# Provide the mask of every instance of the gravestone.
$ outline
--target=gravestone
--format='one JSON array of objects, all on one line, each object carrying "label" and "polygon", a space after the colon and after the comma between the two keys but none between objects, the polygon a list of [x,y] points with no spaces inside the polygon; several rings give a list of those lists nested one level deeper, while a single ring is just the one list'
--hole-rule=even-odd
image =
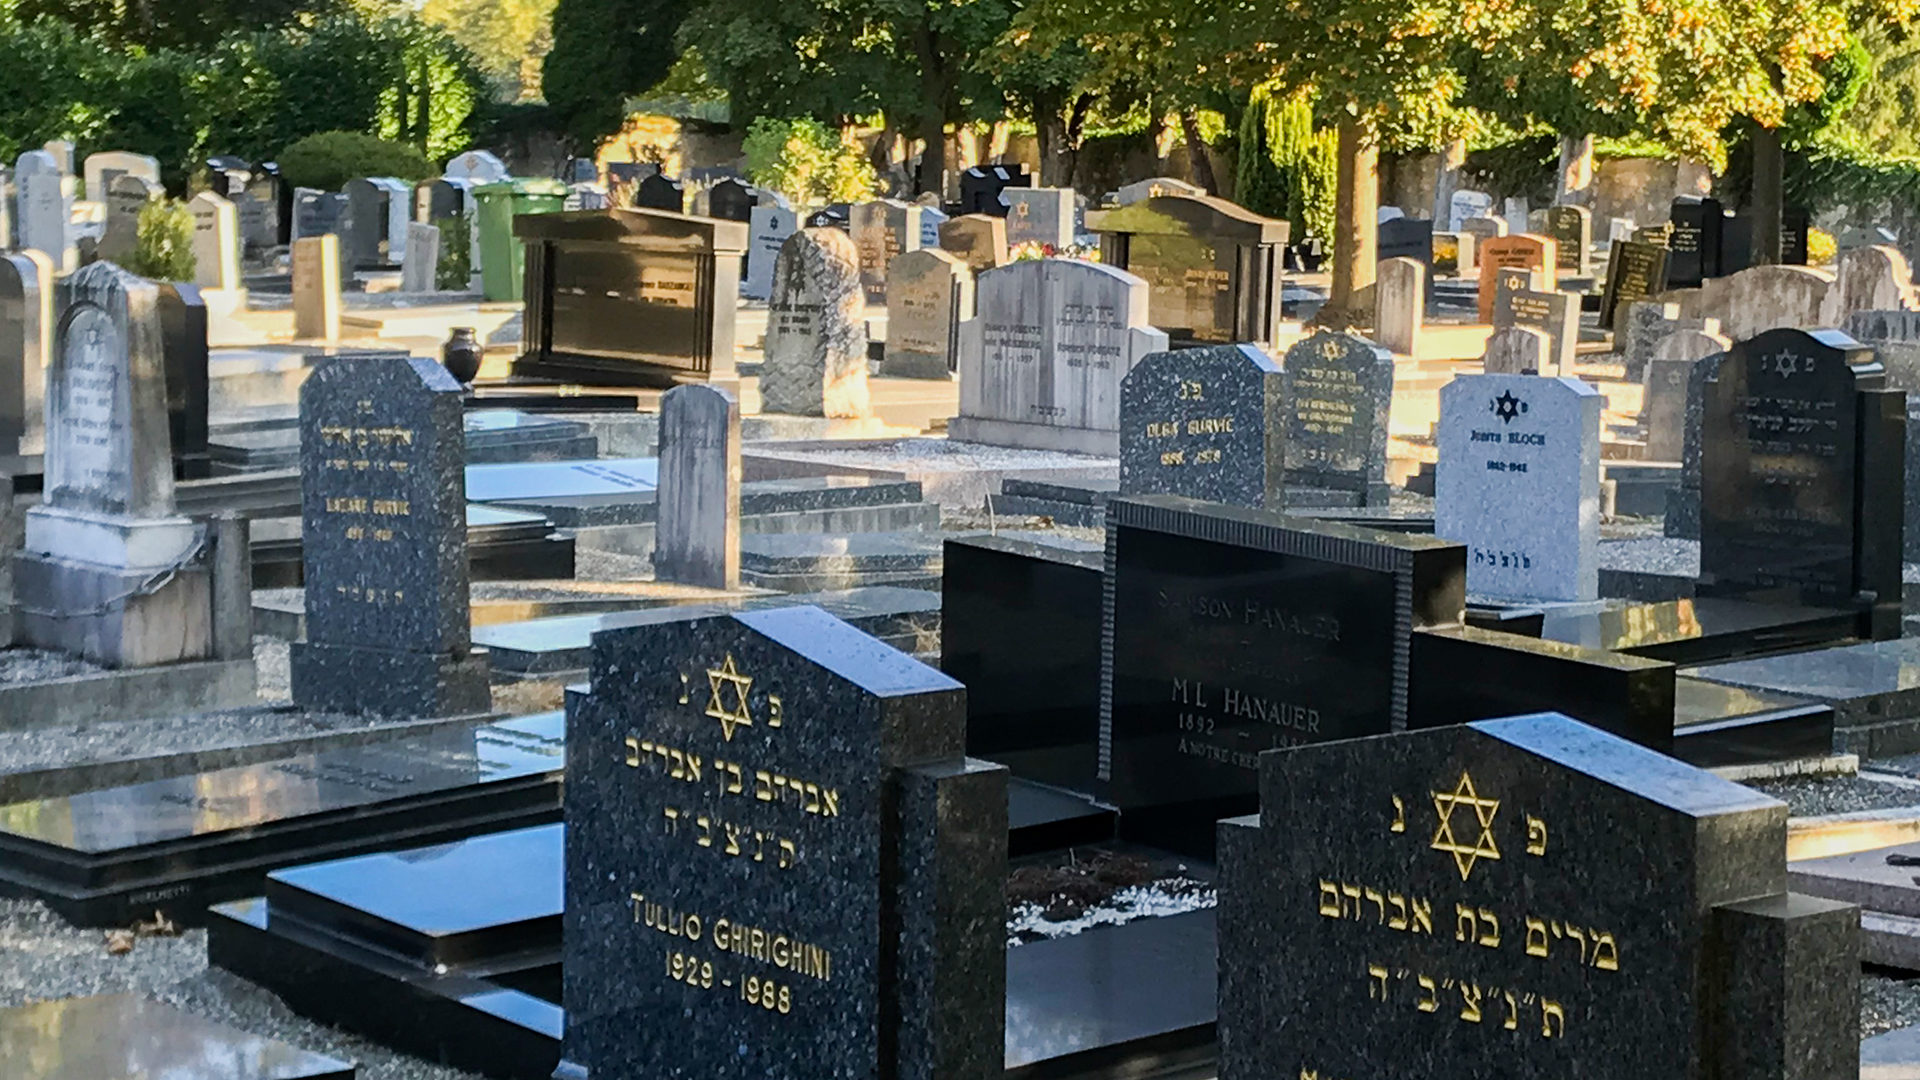
[{"label": "gravestone", "polygon": [[941,223],[939,231],[940,247],[962,259],[976,274],[1005,264],[1009,261],[1005,219],[987,214],[971,214],[954,217]]},{"label": "gravestone", "polygon": [[975,214],[987,214],[998,217],[1006,217],[1007,204],[1002,195],[1009,188],[1024,188],[1032,186],[1034,180],[1022,164],[971,167],[962,172],[960,180],[960,213],[964,215]]},{"label": "gravestone", "polygon": [[1376,262],[1382,263],[1395,258],[1409,258],[1420,264],[1424,274],[1426,302],[1432,303],[1433,297],[1434,262],[1433,258],[1434,234],[1433,223],[1429,220],[1408,218],[1403,216],[1383,223],[1377,229]]},{"label": "gravestone", "polygon": [[256,166],[254,175],[248,187],[248,194],[260,204],[260,234],[248,236],[248,246],[261,250],[290,244],[294,218],[293,209],[293,190],[280,174],[275,163],[264,163]]},{"label": "gravestone", "polygon": [[1393,221],[1405,219],[1407,214],[1399,206],[1385,205],[1377,207],[1376,214],[1376,225],[1383,226]]},{"label": "gravestone", "polygon": [[1667,262],[1669,254],[1664,246],[1615,239],[1612,244],[1600,310],[1599,325],[1620,331],[1620,313],[1626,305],[1651,299],[1667,289]]},{"label": "gravestone", "polygon": [[[115,177],[125,175],[135,176],[147,181],[155,187],[161,186],[162,179],[160,165],[155,157],[124,151],[107,151],[88,155],[81,166],[87,199],[106,202]],[[69,149],[69,161],[63,171],[72,174]]]},{"label": "gravestone", "polygon": [[608,209],[612,204],[612,197],[606,189],[596,184],[576,183],[567,186],[561,209],[565,211],[594,210]]},{"label": "gravestone", "polygon": [[1466,1076],[1540,1077],[1585,1074],[1664,1080],[1735,1076],[1776,1080],[1859,1077],[1858,909],[1786,893],[1786,804],[1554,712],[1288,750],[1261,759],[1259,815],[1220,823],[1219,1024],[1221,1080],[1372,1077],[1437,1080]]},{"label": "gravestone", "polygon": [[1496,296],[1495,279],[1499,270],[1513,268],[1529,269],[1541,271],[1544,289],[1551,290],[1557,286],[1557,245],[1549,238],[1533,234],[1521,233],[1500,237],[1489,238],[1478,245],[1476,258],[1480,271],[1478,301],[1480,322],[1493,323]]},{"label": "gravestone", "polygon": [[[1689,422],[1689,389],[1693,384],[1693,374],[1700,361],[1725,352],[1731,347],[1731,341],[1711,330],[1682,329],[1666,334],[1655,342],[1645,369],[1642,412],[1643,425],[1646,431],[1644,458],[1654,461],[1682,461],[1686,451]],[[1697,411],[1690,422],[1698,423]],[[1694,493],[1697,499],[1697,474]]]},{"label": "gravestone", "polygon": [[851,208],[849,232],[857,253],[861,279],[867,303],[885,302],[887,266],[895,256],[918,248],[921,235],[921,208],[898,200],[880,199],[857,205]]},{"label": "gravestone", "polygon": [[345,231],[347,199],[344,194],[319,191],[314,189],[296,188],[292,195],[292,212],[291,239],[295,240],[329,234],[338,235]]},{"label": "gravestone", "polygon": [[292,699],[308,709],[396,717],[483,714],[490,709],[487,661],[470,650],[462,388],[437,361],[419,357],[331,357],[320,361],[300,389],[302,554],[304,570],[306,639],[291,645]]},{"label": "gravestone", "polygon": [[0,250],[13,250],[17,248],[16,237],[16,208],[17,190],[15,186],[12,170],[0,163]]},{"label": "gravestone", "polygon": [[1746,214],[1735,214],[1724,218],[1722,222],[1719,261],[1719,276],[1728,276],[1754,266],[1753,251],[1755,220],[1753,216]]},{"label": "gravestone", "polygon": [[1412,356],[1417,353],[1418,341],[1425,318],[1425,302],[1428,289],[1426,267],[1418,260],[1398,257],[1385,260],[1379,264],[1375,296],[1375,338],[1384,347],[1398,354]]},{"label": "gravestone", "polygon": [[189,210],[193,217],[194,229],[192,245],[195,259],[194,283],[204,288],[230,290],[241,287],[240,260],[240,229],[234,203],[211,192],[202,192],[189,202]]},{"label": "gravestone", "polygon": [[210,658],[215,648],[210,567],[202,557],[206,529],[176,512],[158,287],[105,261],[82,267],[59,285],[60,311],[46,384],[46,444],[43,503],[27,512],[24,544],[14,566],[20,642],[81,656],[110,668],[138,667]]},{"label": "gravestone", "polygon": [[959,353],[960,413],[949,425],[949,437],[957,441],[1119,456],[1120,383],[1142,357],[1167,349],[1167,335],[1147,324],[1147,285],[1141,279],[1111,266],[1063,259],[1022,260],[981,274],[976,281],[977,315],[961,324]]},{"label": "gravestone", "polygon": [[[45,448],[45,385],[54,332],[53,304],[54,284],[52,263],[43,252],[30,249],[0,255],[0,456],[40,454]],[[0,564],[8,560],[0,554]]]},{"label": "gravestone", "polygon": [[1597,598],[1601,394],[1577,378],[1482,374],[1458,376],[1441,389],[1435,512],[1435,535],[1467,545],[1467,590],[1470,595],[1505,601],[1590,601]]},{"label": "gravestone", "polygon": [[635,188],[633,204],[635,208],[657,210],[673,213],[684,213],[686,208],[686,197],[683,183],[656,171],[641,179]]},{"label": "gravestone", "polygon": [[408,189],[404,183],[389,177],[349,179],[345,187],[344,257],[350,270],[386,269],[401,264],[405,253],[405,225],[411,210]]},{"label": "gravestone", "polygon": [[847,232],[850,228],[851,205],[847,203],[832,204],[806,216],[803,220],[805,227],[833,227]]},{"label": "gravestone", "polygon": [[1670,211],[1668,282],[1670,288],[1697,288],[1705,278],[1721,276],[1720,257],[1725,216],[1722,204],[1716,199],[1694,195],[1683,195],[1673,200]]},{"label": "gravestone", "polygon": [[1171,196],[1201,197],[1208,195],[1204,188],[1185,181],[1169,177],[1154,177],[1123,185],[1114,192],[1113,201],[1115,206],[1126,206],[1152,197]]},{"label": "gravestone", "polygon": [[1549,366],[1550,340],[1546,334],[1534,328],[1522,326],[1497,327],[1489,337],[1482,356],[1482,373],[1489,375],[1539,375]]},{"label": "gravestone", "polygon": [[810,416],[865,417],[870,411],[867,377],[867,347],[860,267],[852,240],[838,230],[809,228],[789,236],[776,263],[760,388],[763,412]]},{"label": "gravestone", "polygon": [[[1463,227],[1469,219],[1489,216],[1494,204],[1492,197],[1484,192],[1463,189],[1454,191],[1449,201],[1449,216],[1446,231],[1459,232],[1468,231]],[[1487,220],[1499,220],[1494,217]]]},{"label": "gravestone", "polygon": [[1437,232],[1433,234],[1431,254],[1434,272],[1438,276],[1457,277],[1474,270],[1472,238],[1459,233]]},{"label": "gravestone", "polygon": [[1586,207],[1574,205],[1555,205],[1547,210],[1547,233],[1556,243],[1557,260],[1556,267],[1561,275],[1583,277],[1589,274],[1589,260],[1592,241],[1592,211]]},{"label": "gravestone", "polygon": [[470,182],[443,177],[419,183],[414,189],[413,218],[417,222],[431,223],[454,218],[464,218],[475,209]]},{"label": "gravestone", "polygon": [[740,584],[740,488],[742,479],[740,410],[736,397],[721,388],[687,384],[669,390],[662,398],[658,455],[657,539],[653,559],[656,580],[716,589],[737,589]]},{"label": "gravestone", "polygon": [[740,290],[741,296],[757,300],[767,300],[772,292],[775,263],[786,240],[799,227],[794,210],[775,205],[755,205],[750,212],[748,245],[745,260],[745,271]]},{"label": "gravestone", "polygon": [[1282,505],[1285,425],[1282,371],[1263,350],[1248,344],[1154,353],[1142,359],[1123,379],[1121,388],[1120,493],[1128,495],[1175,495],[1238,506],[1279,509]]},{"label": "gravestone", "polygon": [[133,256],[138,246],[138,222],[141,212],[151,203],[164,198],[164,191],[159,184],[137,175],[122,172],[109,182],[105,192],[105,226],[97,248],[98,258],[110,261],[125,261]]},{"label": "gravestone", "polygon": [[407,225],[406,253],[402,262],[401,291],[411,293],[436,291],[440,258],[441,232],[439,226],[410,221]]},{"label": "gravestone", "polygon": [[342,304],[339,238],[331,233],[294,240],[292,247],[291,268],[295,340],[339,341]]},{"label": "gravestone", "polygon": [[1781,251],[1779,262],[1789,265],[1807,265],[1809,261],[1808,241],[1811,222],[1809,212],[1803,207],[1787,207],[1782,210],[1780,238]]},{"label": "gravestone", "polygon": [[1821,306],[1818,325],[1834,327],[1844,326],[1854,311],[1913,309],[1920,306],[1920,297],[1916,297],[1909,262],[1897,248],[1875,245],[1850,249],[1839,254],[1834,264],[1834,280]]},{"label": "gravestone", "polygon": [[707,215],[727,220],[750,222],[752,210],[758,205],[758,197],[755,189],[735,178],[725,178],[707,191]]},{"label": "gravestone", "polygon": [[1502,218],[1487,216],[1467,217],[1454,231],[1473,238],[1476,252],[1475,261],[1477,265],[1481,260],[1478,249],[1487,241],[1507,235],[1507,224]]},{"label": "gravestone", "polygon": [[156,307],[160,327],[171,447],[176,479],[203,479],[211,475],[209,448],[209,312],[202,289],[187,283],[159,283]]},{"label": "gravestone", "polygon": [[1286,459],[1285,479],[1288,486],[1351,492],[1366,506],[1386,505],[1390,492],[1385,478],[1390,411],[1393,398],[1394,362],[1391,352],[1359,336],[1322,330],[1292,345],[1284,356],[1283,399],[1288,415],[1284,443]]},{"label": "gravestone", "polygon": [[1503,288],[1498,291],[1494,320],[1496,327],[1521,326],[1537,329],[1547,337],[1547,366],[1540,369],[1543,375],[1573,375],[1579,332],[1579,308],[1577,296],[1566,292]]},{"label": "gravestone", "polygon": [[1030,244],[1038,245],[1045,254],[1061,253],[1074,244],[1075,192],[1070,188],[1032,188],[1009,188],[1002,194],[1009,207],[1005,219],[1007,243],[1011,246]]},{"label": "gravestone", "polygon": [[[568,1005],[560,1076],[751,1080],[789,1074],[798,1061],[817,1076],[990,1078],[1005,1070],[1007,777],[1005,767],[964,758],[966,695],[962,685],[812,607],[793,607],[602,632],[594,638],[590,690],[568,699],[563,996]],[[660,1016],[696,1016],[674,1039],[655,1038],[648,1028]]]},{"label": "gravestone", "polygon": [[1386,733],[1406,721],[1405,674],[1413,629],[1461,619],[1464,548],[1429,535],[1384,533],[1170,496],[1119,496],[1108,502],[1099,796],[1121,811],[1122,837],[1207,855],[1216,818],[1254,809],[1256,755],[1276,747]]},{"label": "gravestone", "polygon": [[1641,379],[1658,343],[1669,334],[1690,329],[1719,335],[1721,326],[1719,319],[1681,317],[1679,304],[1655,301],[1637,301],[1626,305],[1618,317],[1616,343],[1624,364],[1624,373],[1629,380]]},{"label": "gravestone", "polygon": [[972,272],[961,259],[939,248],[926,248],[896,256],[888,268],[887,307],[887,339],[879,374],[889,377],[948,379],[956,371],[959,322],[973,316],[974,288]]},{"label": "gravestone", "polygon": [[931,205],[923,205],[921,209],[921,238],[920,247],[924,249],[941,247],[940,237],[942,225],[950,218],[943,210]]},{"label": "gravestone", "polygon": [[1261,216],[1220,198],[1164,196],[1088,215],[1088,227],[1102,236],[1101,262],[1143,278],[1149,289],[1148,322],[1167,333],[1177,345],[1250,342],[1270,345],[1277,340],[1281,309],[1284,250],[1290,235],[1287,221]]},{"label": "gravestone", "polygon": [[1734,344],[1706,382],[1702,407],[1700,592],[1816,607],[1863,608],[1875,636],[1899,633],[1904,472],[1904,394],[1885,388],[1884,370],[1869,349],[1838,331],[1807,332],[1783,327]]},{"label": "gravestone", "polygon": [[471,150],[455,156],[447,162],[443,171],[445,176],[452,179],[465,180],[476,186],[482,184],[503,182],[511,179],[510,170],[499,157],[485,150]]},{"label": "gravestone", "polygon": [[1530,232],[1532,224],[1532,215],[1529,200],[1525,197],[1508,196],[1504,201],[1502,215],[1507,223],[1509,233],[1516,235]]}]

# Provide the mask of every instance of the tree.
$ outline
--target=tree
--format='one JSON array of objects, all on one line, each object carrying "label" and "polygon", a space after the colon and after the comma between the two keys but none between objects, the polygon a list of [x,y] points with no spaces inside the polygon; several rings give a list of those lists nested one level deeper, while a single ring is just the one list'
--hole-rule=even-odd
[{"label": "tree", "polygon": [[86,34],[95,35],[117,47],[207,49],[228,34],[282,28],[355,11],[351,0],[141,0],[131,3],[126,0],[15,0],[0,7],[26,23],[43,17],[65,22]]},{"label": "tree", "polygon": [[1039,154],[1039,183],[1044,186],[1072,186],[1088,121],[1105,88],[1098,83],[1099,67],[1079,41],[1051,42],[1043,46],[1028,29],[1012,26],[972,61],[974,70],[995,80],[1011,114],[1030,120],[1035,127]]},{"label": "tree", "polygon": [[425,0],[420,13],[428,23],[442,28],[473,57],[480,68],[492,82],[501,101],[530,101],[539,99],[542,91],[542,62],[553,45],[552,24],[556,0]]},{"label": "tree", "polygon": [[577,152],[590,153],[624,125],[626,97],[645,91],[667,75],[678,55],[674,38],[689,11],[689,0],[558,0],[552,12],[552,46],[542,65],[542,88],[559,127]]}]

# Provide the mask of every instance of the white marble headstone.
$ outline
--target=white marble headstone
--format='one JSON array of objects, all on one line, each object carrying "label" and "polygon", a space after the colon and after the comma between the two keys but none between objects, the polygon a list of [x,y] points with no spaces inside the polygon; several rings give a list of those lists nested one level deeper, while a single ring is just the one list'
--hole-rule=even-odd
[{"label": "white marble headstone", "polygon": [[53,155],[37,149],[21,155],[16,164],[15,177],[18,210],[17,243],[22,248],[37,250],[48,256],[57,273],[64,273],[76,266],[77,258],[70,230],[74,183],[72,177],[62,171]]},{"label": "white marble headstone", "polygon": [[401,291],[412,293],[436,291],[440,258],[441,234],[438,226],[410,221],[406,227],[405,253],[402,264]]},{"label": "white marble headstone", "polygon": [[1449,204],[1449,222],[1446,231],[1461,232],[1465,221],[1471,218],[1490,214],[1494,204],[1492,197],[1488,193],[1466,189],[1454,191]]},{"label": "white marble headstone", "polygon": [[476,150],[465,152],[448,161],[443,174],[450,179],[468,180],[478,184],[501,182],[512,178],[509,169],[501,159],[488,151]]},{"label": "white marble headstone", "polygon": [[789,208],[760,204],[750,210],[748,247],[745,257],[745,273],[741,287],[741,295],[749,299],[764,300],[770,296],[773,284],[775,264],[786,239],[798,229],[798,216]]},{"label": "white marble headstone", "polygon": [[205,288],[234,289],[241,285],[239,224],[235,204],[209,190],[196,196],[188,203],[194,226],[192,245],[195,257],[195,283]]}]

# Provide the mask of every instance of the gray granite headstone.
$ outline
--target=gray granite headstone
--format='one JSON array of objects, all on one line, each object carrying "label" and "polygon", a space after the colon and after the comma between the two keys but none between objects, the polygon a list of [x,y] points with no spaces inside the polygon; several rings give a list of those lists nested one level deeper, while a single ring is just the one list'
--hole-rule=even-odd
[{"label": "gray granite headstone", "polygon": [[961,258],[977,273],[1004,265],[1008,260],[1006,219],[989,214],[969,214],[952,218],[942,223],[939,232],[941,247]]},{"label": "gray granite headstone", "polygon": [[1063,251],[1073,244],[1075,192],[1070,188],[1008,188],[1002,193],[1009,210],[1005,218],[1007,242],[1010,246],[1034,244],[1051,253]]},{"label": "gray granite headstone", "polygon": [[136,251],[138,244],[138,220],[141,213],[149,204],[164,197],[164,191],[159,184],[134,174],[120,174],[109,181],[105,194],[105,226],[97,250],[99,258],[112,261],[124,260]]},{"label": "gray granite headstone", "polygon": [[1424,323],[1428,272],[1422,262],[1411,258],[1395,257],[1379,262],[1376,289],[1376,338],[1380,345],[1398,354],[1412,356],[1417,352],[1419,335]]},{"label": "gray granite headstone", "polygon": [[853,243],[840,229],[808,227],[787,238],[776,264],[761,380],[762,412],[825,417],[865,417],[871,412],[867,382],[867,350],[861,270]]},{"label": "gray granite headstone", "polygon": [[782,247],[799,226],[794,210],[776,205],[756,205],[750,209],[748,247],[745,257],[745,273],[740,290],[743,297],[756,300],[766,300],[771,296],[774,278],[774,268]]},{"label": "gray granite headstone", "polygon": [[1787,805],[1556,713],[1544,713],[1287,750],[1261,756],[1259,813],[1220,824],[1219,916],[1219,1080],[1569,1076],[1587,1071],[1639,1080],[1859,1078],[1858,910],[1787,892]]},{"label": "gray granite headstone", "polygon": [[1503,283],[1496,300],[1494,322],[1495,327],[1521,326],[1539,330],[1547,338],[1547,355],[1542,374],[1573,374],[1578,341],[1579,305],[1576,297],[1566,292],[1507,289]]},{"label": "gray granite headstone", "polygon": [[656,579],[716,589],[738,589],[740,578],[741,423],[739,405],[733,395],[717,387],[689,383],[672,389],[662,398],[658,457],[657,538],[653,562]]},{"label": "gray granite headstone", "polygon": [[921,237],[921,207],[898,200],[881,199],[853,206],[849,212],[849,234],[857,252],[858,267],[867,303],[884,303],[887,266],[896,255],[919,248]]},{"label": "gray granite headstone", "polygon": [[[1653,461],[1685,461],[1690,423],[1697,424],[1697,415],[1689,420],[1689,387],[1694,384],[1693,373],[1700,361],[1725,352],[1731,345],[1729,339],[1708,330],[1678,330],[1658,340],[1645,367],[1642,413],[1643,426],[1646,430],[1645,457]],[[1692,486],[1697,499],[1697,449],[1696,445]]]},{"label": "gray granite headstone", "polygon": [[1118,456],[1120,383],[1142,357],[1168,348],[1167,334],[1147,325],[1147,284],[1140,278],[1106,265],[1065,259],[1022,260],[981,274],[976,282],[978,315],[962,324],[960,352],[960,413],[948,426],[954,440]]},{"label": "gray granite headstone", "polygon": [[307,638],[291,647],[293,701],[311,709],[388,716],[436,716],[484,713],[491,707],[486,659],[471,652],[462,389],[443,366],[427,357],[340,357],[322,359],[300,389],[302,532]]},{"label": "gray granite headstone", "polygon": [[[559,1077],[756,1080],[779,1076],[983,1079],[1004,1072],[1006,997],[1007,772],[1003,766],[965,758],[966,691],[959,683],[813,607],[791,607],[608,631],[594,635],[590,688],[568,700],[563,991],[567,1013]],[[653,1031],[662,1017],[690,1019],[670,1040]]]},{"label": "gray granite headstone", "polygon": [[949,379],[957,367],[958,328],[961,321],[972,316],[974,305],[973,273],[959,257],[935,247],[905,253],[895,258],[888,268],[887,309],[887,339],[879,374],[889,377]]},{"label": "gray granite headstone", "polygon": [[1120,489],[1121,494],[1169,494],[1233,505],[1279,509],[1282,504],[1285,424],[1280,367],[1257,346],[1242,344],[1156,353],[1143,358],[1123,380],[1121,390]]},{"label": "gray granite headstone", "polygon": [[44,448],[44,390],[53,337],[53,270],[46,254],[31,249],[0,255],[0,455],[40,454]]},{"label": "gray granite headstone", "polygon": [[1473,238],[1476,248],[1476,266],[1479,260],[1478,249],[1487,240],[1503,237],[1507,234],[1507,224],[1502,218],[1487,216],[1471,216],[1460,221],[1454,231]]},{"label": "gray granite headstone", "polygon": [[407,239],[402,266],[401,291],[411,293],[436,291],[440,257],[441,233],[439,226],[410,221],[406,226]]},{"label": "gray granite headstone", "polygon": [[346,195],[335,192],[325,192],[313,189],[296,188],[294,192],[291,236],[293,240],[329,234],[342,234],[346,227]]},{"label": "gray granite headstone", "polygon": [[1385,475],[1395,369],[1392,354],[1370,340],[1353,335],[1322,330],[1290,347],[1284,358],[1284,399],[1287,415],[1285,442],[1287,485],[1352,492],[1366,505],[1384,505],[1390,497]]},{"label": "gray granite headstone", "polygon": [[1538,375],[1547,366],[1549,342],[1547,335],[1530,327],[1509,326],[1497,328],[1488,338],[1482,357],[1482,374]]},{"label": "gray granite headstone", "polygon": [[405,256],[406,225],[411,207],[411,193],[405,184],[391,177],[350,179],[345,188],[346,201],[343,256],[350,270],[389,268],[401,264]]},{"label": "gray granite headstone", "polygon": [[1435,513],[1435,535],[1467,545],[1467,593],[1507,601],[1590,601],[1598,596],[1599,430],[1602,396],[1591,386],[1575,378],[1484,374],[1458,376],[1441,390]]}]

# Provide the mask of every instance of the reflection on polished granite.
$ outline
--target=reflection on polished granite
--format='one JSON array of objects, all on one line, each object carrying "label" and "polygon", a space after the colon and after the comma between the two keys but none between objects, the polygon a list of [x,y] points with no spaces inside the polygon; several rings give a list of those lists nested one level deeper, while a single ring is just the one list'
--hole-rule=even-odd
[{"label": "reflection on polished granite", "polygon": [[1210,909],[1090,929],[1071,937],[1035,942],[1008,950],[1005,1066],[1009,1071],[1041,1063],[1060,1067],[1080,1055],[1121,1054],[1129,1058],[1211,1043],[1216,1015],[1216,911]]},{"label": "reflection on polished granite", "polygon": [[43,1003],[0,1010],[0,1076],[8,1080],[354,1080],[355,1065],[207,1021],[174,1008],[131,995],[107,995]]},{"label": "reflection on polished granite", "polygon": [[1832,700],[1844,700],[1920,690],[1920,639],[1899,639],[1704,666],[1690,673],[1711,681]]},{"label": "reflection on polished granite", "polygon": [[1722,598],[1694,598],[1653,603],[1611,602],[1597,613],[1546,609],[1541,635],[1549,640],[1681,663],[1698,663],[1792,647],[1801,647],[1846,639],[1854,630],[1856,614],[1827,609],[1761,604]]}]

